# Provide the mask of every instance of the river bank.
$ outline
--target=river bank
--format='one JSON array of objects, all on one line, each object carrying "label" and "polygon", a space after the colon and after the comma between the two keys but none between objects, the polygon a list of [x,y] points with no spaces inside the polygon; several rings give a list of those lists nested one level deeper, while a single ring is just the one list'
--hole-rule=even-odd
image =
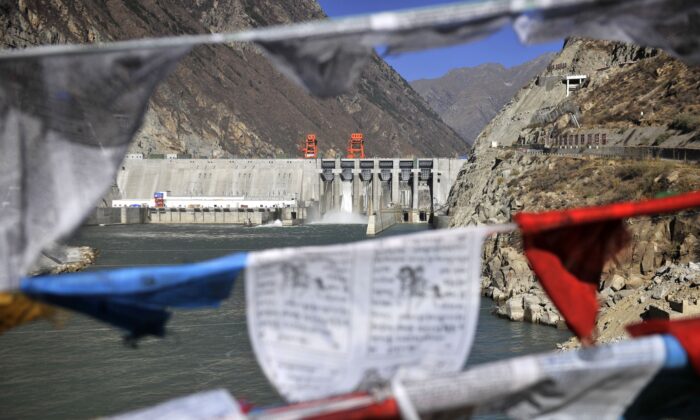
[{"label": "river bank", "polygon": [[[679,193],[697,189],[700,184],[700,166],[675,162],[590,159],[527,155],[510,150],[483,150],[465,165],[453,188],[448,203],[452,226],[463,226],[482,223],[507,223],[517,211],[540,211],[596,205],[626,200],[636,200],[662,193]],[[675,299],[686,300],[686,308],[697,304],[697,287],[693,280],[679,280],[698,277],[697,265],[688,265],[700,260],[700,215],[694,211],[680,214],[632,219],[626,222],[632,237],[630,246],[605,268],[600,284],[601,312],[598,322],[598,331],[602,341],[612,341],[625,335],[623,326],[626,322],[638,320],[655,306],[668,311],[668,316],[683,316],[683,312],[673,311],[671,300]],[[535,279],[522,252],[522,240],[517,232],[488,239],[484,247],[482,293],[496,302],[498,314],[512,320],[563,327],[563,320]],[[657,274],[662,266],[670,273],[686,270],[690,273],[679,276]],[[654,293],[655,287],[668,293]],[[591,247],[597,244],[581,244]]]},{"label": "river bank", "polygon": [[74,272],[83,270],[94,263],[98,255],[98,251],[94,248],[87,246],[56,245],[43,251],[37,260],[29,270],[29,275],[50,274],[57,274],[69,272]]}]

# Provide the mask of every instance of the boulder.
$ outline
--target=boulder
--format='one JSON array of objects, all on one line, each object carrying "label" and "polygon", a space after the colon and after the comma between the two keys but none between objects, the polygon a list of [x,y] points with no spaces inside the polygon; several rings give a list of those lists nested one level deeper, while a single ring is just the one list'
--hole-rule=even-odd
[{"label": "boulder", "polygon": [[606,286],[613,290],[614,291],[618,291],[624,288],[625,286],[625,278],[619,275],[615,274],[607,281],[606,282]]},{"label": "boulder", "polygon": [[535,306],[536,305],[538,306],[543,304],[542,299],[535,295],[530,294],[523,296],[523,305],[526,307],[531,305]]},{"label": "boulder", "polygon": [[562,320],[561,316],[556,312],[550,311],[545,311],[540,318],[540,323],[547,325],[553,326],[557,326]]},{"label": "boulder", "polygon": [[642,256],[640,264],[640,270],[642,274],[650,273],[655,267],[655,244],[651,243],[646,243]]},{"label": "boulder", "polygon": [[611,298],[615,293],[611,288],[607,287],[605,289],[601,290],[598,294],[598,304],[602,304],[601,305]]},{"label": "boulder", "polygon": [[616,303],[620,301],[633,294],[635,292],[632,290],[622,290],[618,292],[613,296],[613,301]]},{"label": "boulder", "polygon": [[680,172],[677,170],[673,170],[666,178],[666,180],[670,183],[672,183],[678,180],[680,176]]},{"label": "boulder", "polygon": [[652,295],[651,297],[658,300],[663,299],[668,295],[669,290],[667,286],[665,285],[656,285],[652,290]]},{"label": "boulder", "polygon": [[496,287],[491,288],[492,292],[491,297],[497,302],[503,301],[507,298],[507,294],[505,293],[500,289]]},{"label": "boulder", "polygon": [[625,280],[625,288],[628,289],[636,289],[640,287],[644,284],[645,281],[643,277],[639,275],[638,275],[633,274],[628,276]]},{"label": "boulder", "polygon": [[522,321],[524,318],[524,309],[522,303],[522,296],[514,296],[505,302],[505,315],[510,319],[514,321]]},{"label": "boulder", "polygon": [[524,315],[524,320],[533,323],[539,323],[543,315],[544,311],[542,307],[538,304],[531,304],[525,306]]},{"label": "boulder", "polygon": [[655,275],[656,276],[660,276],[667,273],[671,270],[671,264],[667,262],[666,264],[656,270]]},{"label": "boulder", "polygon": [[683,263],[691,261],[695,256],[694,250],[698,248],[698,238],[692,234],[685,237],[679,248],[679,261]]}]

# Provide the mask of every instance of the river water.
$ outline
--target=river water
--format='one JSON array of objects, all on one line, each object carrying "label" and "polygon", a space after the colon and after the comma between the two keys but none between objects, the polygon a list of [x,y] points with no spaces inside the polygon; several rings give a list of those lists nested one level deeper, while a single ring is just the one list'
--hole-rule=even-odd
[{"label": "river water", "polygon": [[[144,339],[136,350],[122,345],[120,332],[83,316],[71,314],[63,328],[58,330],[43,322],[27,325],[0,336],[0,419],[79,419],[111,414],[154,404],[168,399],[203,390],[224,387],[237,397],[258,405],[280,403],[281,399],[266,381],[252,354],[246,328],[243,283],[239,277],[232,296],[219,309],[176,311],[168,327],[169,335],[163,339]],[[333,225],[326,224],[295,227],[264,227],[250,228],[222,225],[133,225],[84,228],[71,243],[96,247],[101,252],[93,269],[143,265],[187,263],[236,252],[284,246],[321,245],[365,239],[365,225]],[[568,339],[568,333],[554,328],[507,321],[493,316],[491,301],[483,298],[475,343],[467,364],[481,363],[529,353],[552,350],[555,343]],[[400,234],[422,229],[417,226],[398,225],[384,234]]]}]

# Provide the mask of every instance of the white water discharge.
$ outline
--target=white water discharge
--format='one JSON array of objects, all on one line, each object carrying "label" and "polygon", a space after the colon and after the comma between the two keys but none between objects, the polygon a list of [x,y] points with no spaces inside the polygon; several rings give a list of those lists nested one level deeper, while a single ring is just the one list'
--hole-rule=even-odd
[{"label": "white water discharge", "polygon": [[361,208],[363,212],[367,213],[369,210],[369,204],[372,199],[372,191],[370,187],[369,181],[363,181],[362,196],[362,206]]},{"label": "white water discharge", "polygon": [[341,201],[340,211],[331,211],[324,214],[322,220],[313,224],[367,224],[367,217],[361,214],[353,213],[352,190],[352,182],[342,182]]},{"label": "white water discharge", "polygon": [[283,223],[280,219],[276,219],[276,220],[265,223],[267,224],[256,226],[260,228],[269,227],[283,227]]},{"label": "white water discharge", "polygon": [[341,211],[332,211],[324,214],[322,220],[317,222],[313,222],[312,224],[367,224],[367,217],[363,215],[354,213],[349,213]]},{"label": "white water discharge", "polygon": [[353,208],[352,195],[352,182],[342,182],[341,201],[341,212],[346,213],[352,213]]}]

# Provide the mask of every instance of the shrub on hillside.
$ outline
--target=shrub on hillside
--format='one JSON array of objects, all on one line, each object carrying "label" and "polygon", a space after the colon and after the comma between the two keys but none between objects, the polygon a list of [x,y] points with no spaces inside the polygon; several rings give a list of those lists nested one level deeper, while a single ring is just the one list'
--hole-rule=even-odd
[{"label": "shrub on hillside", "polygon": [[669,128],[678,130],[684,133],[688,133],[700,130],[700,116],[695,114],[687,113],[683,113],[675,117],[669,125]]}]

